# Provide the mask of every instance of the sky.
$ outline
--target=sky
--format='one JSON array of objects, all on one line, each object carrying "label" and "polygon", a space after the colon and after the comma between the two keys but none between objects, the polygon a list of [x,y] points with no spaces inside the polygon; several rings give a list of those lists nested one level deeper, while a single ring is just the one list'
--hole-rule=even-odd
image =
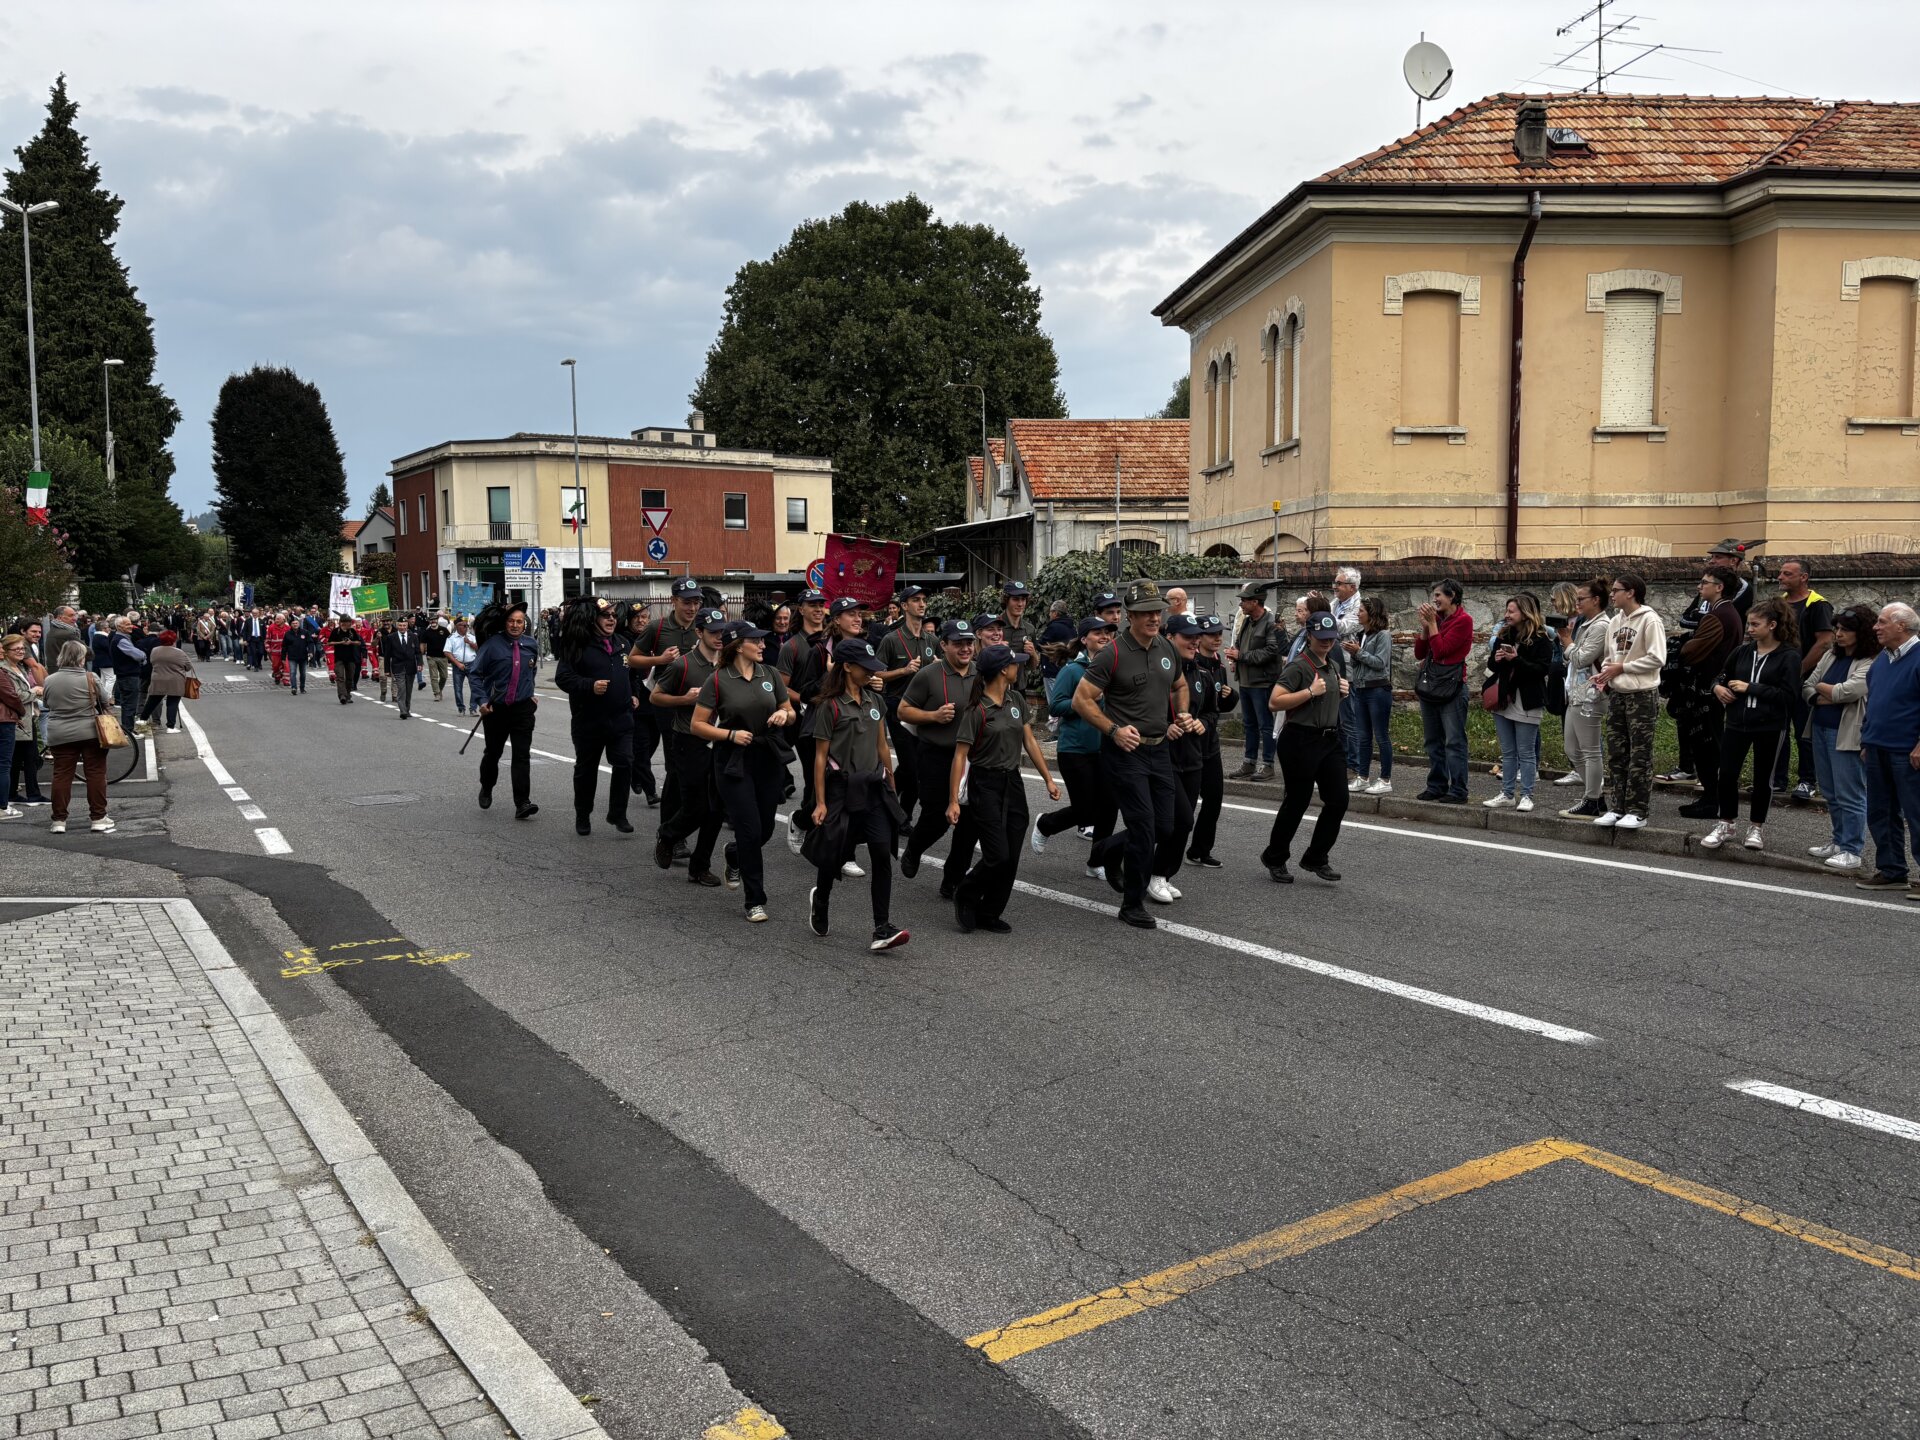
[{"label": "sky", "polygon": [[[223,380],[260,362],[292,366],[327,399],[357,510],[396,457],[442,440],[569,428],[565,356],[578,357],[582,433],[623,435],[642,424],[680,424],[738,266],[771,253],[799,222],[915,191],[945,220],[995,225],[1027,254],[1073,416],[1142,416],[1162,404],[1187,362],[1185,338],[1150,315],[1169,290],[1292,186],[1414,128],[1400,58],[1423,32],[1451,55],[1453,88],[1424,118],[1487,94],[1591,79],[1545,68],[1592,33],[1554,34],[1592,0],[1346,4],[1025,0],[658,3],[654,0],[330,0],[12,0],[0,9],[0,148],[8,152],[40,129],[48,86],[63,71],[106,184],[127,200],[117,247],[156,322],[160,379],[182,409],[173,493],[190,515],[212,502],[208,418]],[[1662,0],[1624,41],[1667,44],[1609,90],[1914,100],[1920,13],[1903,0],[1828,0],[1827,4]]]}]

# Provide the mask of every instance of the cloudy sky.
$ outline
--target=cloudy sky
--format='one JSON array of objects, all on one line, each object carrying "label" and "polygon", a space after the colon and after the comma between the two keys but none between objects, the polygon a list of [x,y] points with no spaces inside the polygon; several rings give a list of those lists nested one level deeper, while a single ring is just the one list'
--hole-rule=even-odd
[{"label": "cloudy sky", "polygon": [[[175,493],[190,513],[211,500],[207,420],[222,379],[259,361],[294,366],[327,396],[358,504],[398,455],[442,439],[568,427],[563,355],[579,356],[583,431],[619,434],[646,423],[680,423],[734,270],[776,247],[798,221],[916,190],[946,219],[994,223],[1024,249],[1040,286],[1073,415],[1140,415],[1159,405],[1185,364],[1183,337],[1152,320],[1150,308],[1193,267],[1295,183],[1412,128],[1399,58],[1423,30],[1450,50],[1457,77],[1442,109],[1504,88],[1544,88],[1546,64],[1583,39],[1554,36],[1588,1],[1149,4],[1110,0],[602,3],[598,0],[12,0],[0,9],[0,145],[9,150],[38,130],[47,86],[63,70],[108,183],[128,200],[119,247],[156,320],[162,379],[182,409]],[[1717,52],[1645,60],[1638,89],[1908,100],[1919,24],[1908,0],[1831,0],[1817,8],[1768,0],[1661,0],[1637,38]]]}]

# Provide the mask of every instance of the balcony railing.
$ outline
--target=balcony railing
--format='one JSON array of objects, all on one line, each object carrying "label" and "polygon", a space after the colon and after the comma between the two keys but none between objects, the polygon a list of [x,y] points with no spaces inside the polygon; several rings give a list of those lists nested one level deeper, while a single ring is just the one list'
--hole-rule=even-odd
[{"label": "balcony railing", "polygon": [[440,529],[440,543],[447,547],[478,547],[532,543],[538,541],[538,526],[531,520],[514,520],[463,524],[443,525]]}]

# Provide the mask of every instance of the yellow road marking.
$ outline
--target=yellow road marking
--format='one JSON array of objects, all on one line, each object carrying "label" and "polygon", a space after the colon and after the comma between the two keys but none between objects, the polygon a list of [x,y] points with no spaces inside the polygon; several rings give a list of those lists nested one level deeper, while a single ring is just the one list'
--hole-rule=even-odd
[{"label": "yellow road marking", "polygon": [[751,1407],[737,1413],[732,1420],[715,1424],[703,1432],[703,1440],[781,1440],[789,1434],[780,1423],[760,1409]]},{"label": "yellow road marking", "polygon": [[1808,1220],[1801,1219],[1589,1146],[1550,1137],[1485,1157],[1366,1198],[1349,1202],[1221,1250],[973,1336],[965,1342],[1000,1363],[1174,1301],[1223,1281],[1350,1237],[1418,1209],[1569,1159],[1662,1193],[1920,1282],[1920,1259]]}]

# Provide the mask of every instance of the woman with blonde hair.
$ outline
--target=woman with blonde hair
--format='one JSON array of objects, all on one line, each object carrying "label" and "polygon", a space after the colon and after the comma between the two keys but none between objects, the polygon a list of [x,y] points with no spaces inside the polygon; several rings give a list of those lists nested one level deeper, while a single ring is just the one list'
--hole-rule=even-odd
[{"label": "woman with blonde hair", "polygon": [[1521,591],[1507,601],[1504,623],[1495,638],[1487,669],[1487,688],[1493,692],[1493,702],[1487,708],[1493,711],[1502,751],[1502,793],[1483,803],[1489,808],[1515,808],[1524,812],[1534,809],[1532,794],[1537,774],[1540,723],[1545,713],[1546,678],[1552,662],[1553,644],[1545,625],[1536,595]]}]

